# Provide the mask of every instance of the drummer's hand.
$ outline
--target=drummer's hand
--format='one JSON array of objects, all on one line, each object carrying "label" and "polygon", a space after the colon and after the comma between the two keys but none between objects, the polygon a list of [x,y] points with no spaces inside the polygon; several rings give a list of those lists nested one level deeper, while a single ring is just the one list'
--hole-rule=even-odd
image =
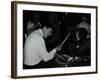
[{"label": "drummer's hand", "polygon": [[55,49],[57,50],[55,51],[61,51],[62,47],[58,45]]}]

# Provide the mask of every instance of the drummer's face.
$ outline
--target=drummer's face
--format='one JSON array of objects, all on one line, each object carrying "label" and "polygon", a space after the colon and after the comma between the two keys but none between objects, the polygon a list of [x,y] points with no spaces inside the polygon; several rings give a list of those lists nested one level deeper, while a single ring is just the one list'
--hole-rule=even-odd
[{"label": "drummer's face", "polygon": [[53,28],[47,27],[49,28],[45,27],[44,36],[46,38],[52,35],[53,30],[51,29]]}]

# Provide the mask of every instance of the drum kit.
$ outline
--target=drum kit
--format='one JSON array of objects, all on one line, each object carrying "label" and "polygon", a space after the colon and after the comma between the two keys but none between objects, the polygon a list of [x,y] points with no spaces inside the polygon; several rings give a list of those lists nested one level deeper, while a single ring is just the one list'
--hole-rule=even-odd
[{"label": "drum kit", "polygon": [[[66,54],[62,54],[56,53],[56,55],[55,60],[58,66],[64,67],[68,67],[81,66],[89,66],[90,64],[90,56],[85,56],[81,57],[75,56],[74,57]],[[72,33],[69,33],[61,44],[60,46],[64,46],[63,45],[69,37],[71,34]]]},{"label": "drum kit", "polygon": [[65,54],[61,55],[56,54],[57,58],[56,56],[55,61],[56,61],[58,66],[64,67],[68,67],[81,66],[89,66],[90,65],[89,61],[90,63],[90,57],[89,56],[79,57],[75,56],[77,57],[72,57],[68,55]]}]

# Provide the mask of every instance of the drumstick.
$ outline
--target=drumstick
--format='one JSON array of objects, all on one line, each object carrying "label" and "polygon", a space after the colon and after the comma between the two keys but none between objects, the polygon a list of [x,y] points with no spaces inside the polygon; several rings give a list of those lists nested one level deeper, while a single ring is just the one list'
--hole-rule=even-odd
[{"label": "drumstick", "polygon": [[68,38],[71,33],[69,33],[61,44],[60,46],[62,46]]}]

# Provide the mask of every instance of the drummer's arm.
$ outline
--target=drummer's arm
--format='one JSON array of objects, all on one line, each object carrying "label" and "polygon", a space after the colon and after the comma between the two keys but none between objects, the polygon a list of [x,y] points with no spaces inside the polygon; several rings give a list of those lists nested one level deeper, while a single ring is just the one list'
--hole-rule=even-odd
[{"label": "drummer's arm", "polygon": [[39,51],[41,52],[40,56],[43,60],[44,61],[46,62],[52,59],[53,59],[53,58],[57,51],[55,50],[57,49],[54,49],[49,52],[48,53],[46,49],[43,49]]},{"label": "drummer's arm", "polygon": [[46,62],[54,58],[54,56],[56,53],[56,52],[61,50],[61,46],[58,46],[49,52],[47,51],[45,45],[43,49],[43,46],[42,49],[39,51],[41,52],[40,57]]}]

